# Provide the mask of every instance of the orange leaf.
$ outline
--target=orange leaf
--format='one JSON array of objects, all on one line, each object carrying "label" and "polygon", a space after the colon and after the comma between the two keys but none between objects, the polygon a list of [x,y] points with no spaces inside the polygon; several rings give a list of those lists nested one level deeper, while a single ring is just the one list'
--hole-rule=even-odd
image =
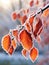
[{"label": "orange leaf", "polygon": [[14,50],[13,46],[10,46],[9,51],[8,49],[8,54],[11,55],[12,55],[12,54]]},{"label": "orange leaf", "polygon": [[11,40],[9,35],[8,34],[6,35],[2,38],[2,48],[7,52],[11,44]]},{"label": "orange leaf", "polygon": [[26,49],[23,49],[22,51],[22,55],[27,59],[29,58],[27,58],[29,54],[28,53]]},{"label": "orange leaf", "polygon": [[16,42],[13,38],[13,40],[11,40],[12,45],[15,51],[17,44],[16,46]]},{"label": "orange leaf", "polygon": [[32,62],[36,62],[34,61],[36,60],[38,56],[38,52],[37,48],[33,47],[30,52],[30,58]]},{"label": "orange leaf", "polygon": [[30,23],[26,23],[26,28],[28,32],[31,32],[31,28],[29,24]]},{"label": "orange leaf", "polygon": [[29,22],[31,26],[32,26],[34,18],[32,15],[29,19]]},{"label": "orange leaf", "polygon": [[33,44],[32,41],[31,35],[25,30],[23,30],[20,34],[20,40],[22,43],[23,48],[24,48],[29,51],[32,47]]},{"label": "orange leaf", "polygon": [[49,14],[49,9],[46,9],[43,13],[42,15],[45,17],[47,17]]},{"label": "orange leaf", "polygon": [[35,1],[31,0],[30,3],[29,3],[31,7],[33,6],[34,2]]},{"label": "orange leaf", "polygon": [[21,17],[20,16],[20,20],[22,24],[24,24],[27,18],[27,16],[25,15]]},{"label": "orange leaf", "polygon": [[16,20],[17,16],[16,12],[13,12],[12,15],[12,19],[15,20]]},{"label": "orange leaf", "polygon": [[[41,27],[42,27],[42,22],[40,18],[36,18],[36,20],[35,21],[38,23],[35,25],[34,29],[33,28],[34,32],[33,33],[36,38],[37,34]],[[42,30],[40,31],[41,32]],[[35,29],[35,30],[34,29]]]},{"label": "orange leaf", "polygon": [[17,41],[18,39],[18,30],[13,30],[12,32],[14,37],[15,35],[16,39]]}]

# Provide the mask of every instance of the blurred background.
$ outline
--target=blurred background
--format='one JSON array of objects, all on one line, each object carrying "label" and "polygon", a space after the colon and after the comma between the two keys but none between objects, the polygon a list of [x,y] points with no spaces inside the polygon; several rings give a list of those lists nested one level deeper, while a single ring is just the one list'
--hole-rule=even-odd
[{"label": "blurred background", "polygon": [[[5,51],[1,48],[1,40],[4,35],[8,33],[10,29],[15,29],[18,24],[19,26],[20,22],[18,21],[13,21],[11,18],[11,13],[16,10],[20,10],[22,8],[28,8],[29,7],[28,2],[31,0],[0,0],[0,65],[49,65],[49,44],[47,45],[43,48],[39,46],[38,45],[35,41],[36,44],[35,45],[39,50],[39,56],[37,60],[36,59],[35,63],[32,63],[29,58],[27,61],[21,54],[22,47],[20,46],[18,47],[12,56],[7,56],[9,55],[5,53],[7,52],[3,52]],[[45,0],[42,2],[47,1]]]}]

